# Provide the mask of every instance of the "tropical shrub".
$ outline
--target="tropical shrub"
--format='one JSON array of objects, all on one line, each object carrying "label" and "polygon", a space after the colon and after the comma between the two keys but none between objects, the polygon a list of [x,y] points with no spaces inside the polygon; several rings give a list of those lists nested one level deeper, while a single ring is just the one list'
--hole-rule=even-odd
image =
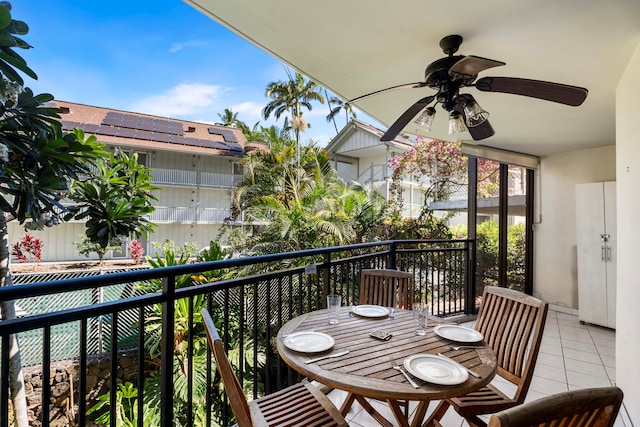
[{"label": "tropical shrub", "polygon": [[[525,274],[525,254],[526,250],[525,241],[525,224],[521,223],[509,226],[507,233],[507,284],[499,284],[498,265],[498,232],[498,223],[494,219],[477,224],[476,233],[476,295],[481,295],[485,286],[504,286],[524,292]],[[452,228],[453,238],[466,238],[467,230],[465,226],[457,226]]]},{"label": "tropical shrub", "polygon": [[42,252],[44,245],[41,238],[34,236],[27,232],[21,237],[19,241],[11,244],[11,254],[21,263],[34,262],[39,264],[42,260]]},{"label": "tropical shrub", "polygon": [[100,266],[104,265],[104,256],[110,251],[121,252],[122,248],[120,244],[111,244],[104,246],[101,243],[93,242],[90,238],[83,234],[79,235],[80,239],[79,241],[74,241],[73,243],[80,254],[88,258],[92,253],[96,253],[98,256]]},{"label": "tropical shrub", "polygon": [[129,252],[135,264],[140,264],[142,260],[142,258],[144,254],[144,249],[142,245],[139,240],[135,239],[137,240],[132,240],[129,244]]},{"label": "tropical shrub", "polygon": [[[175,309],[173,367],[174,391],[173,401],[174,425],[186,427],[188,404],[188,386],[192,384],[193,426],[206,426],[206,394],[209,389],[206,381],[207,341],[201,315],[202,308],[208,307],[219,330],[229,330],[227,340],[229,347],[228,355],[231,365],[245,373],[239,379],[248,394],[253,392],[253,384],[265,382],[259,378],[254,378],[253,372],[261,372],[266,363],[266,343],[259,339],[255,341],[249,327],[240,327],[239,307],[229,306],[225,307],[215,301],[212,296],[197,295],[190,299],[176,300]],[[121,384],[117,390],[116,410],[118,427],[137,426],[135,409],[138,404],[138,391],[132,384]],[[160,373],[155,371],[148,374],[145,379],[144,394],[145,415],[144,426],[158,426],[159,422],[150,421],[160,412]],[[162,305],[152,306],[152,312],[145,318],[145,349],[152,359],[160,355]],[[177,256],[174,243],[165,245],[166,252],[158,253],[155,258],[147,257],[148,263],[155,268],[185,264],[191,261],[190,252],[183,247]],[[223,425],[224,403],[224,389],[219,375],[216,371],[210,389],[213,397],[211,411],[214,425]],[[215,270],[196,275],[184,275],[177,278],[175,287],[182,288],[219,280],[227,275],[225,271]],[[203,262],[224,259],[227,255],[217,242],[211,242],[208,249],[200,251],[196,261]],[[109,426],[110,418],[107,410],[110,404],[108,393],[99,398],[98,403],[91,409],[92,413],[100,414],[95,420]],[[163,286],[159,280],[152,280],[138,287],[149,292],[158,291]],[[226,316],[228,327],[224,329],[222,323]],[[264,330],[259,330],[257,336],[264,337]],[[191,309],[194,318],[188,317]],[[238,335],[241,330],[245,331],[243,336]],[[190,362],[193,369],[188,369]],[[188,377],[190,371],[194,376]]]}]

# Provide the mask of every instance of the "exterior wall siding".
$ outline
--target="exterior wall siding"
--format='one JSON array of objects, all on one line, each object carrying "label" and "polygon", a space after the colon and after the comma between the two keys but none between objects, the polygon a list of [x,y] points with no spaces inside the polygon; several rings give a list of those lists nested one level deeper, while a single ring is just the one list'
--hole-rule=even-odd
[{"label": "exterior wall siding", "polygon": [[[230,209],[232,189],[241,177],[233,174],[233,163],[240,159],[194,156],[188,154],[159,152],[147,153],[148,164],[154,176],[154,185],[160,189],[155,191],[153,195],[159,199],[153,203],[157,210],[151,215],[151,221],[157,224],[156,230],[148,239],[146,253],[153,256],[157,250],[153,246],[154,242],[162,243],[166,240],[173,240],[177,246],[187,242],[196,242],[201,247],[209,245],[210,241],[216,239],[224,220],[231,215]],[[93,253],[89,259],[79,254],[74,244],[85,231],[85,223],[77,221],[63,224],[40,231],[30,231],[31,234],[41,238],[44,243],[43,262],[55,262],[85,260],[98,260]],[[9,243],[18,241],[25,232],[22,226],[14,222],[9,224]],[[108,253],[104,259],[122,258],[126,255]]]}]

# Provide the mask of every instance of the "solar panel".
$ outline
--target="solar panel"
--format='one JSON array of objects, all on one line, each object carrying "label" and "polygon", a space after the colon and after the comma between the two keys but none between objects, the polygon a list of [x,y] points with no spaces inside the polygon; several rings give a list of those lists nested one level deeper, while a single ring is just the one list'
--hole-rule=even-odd
[{"label": "solar panel", "polygon": [[220,129],[220,133],[223,137],[226,142],[231,142],[235,143],[238,142],[234,132],[232,130],[226,129]]},{"label": "solar panel", "polygon": [[240,144],[230,143],[228,145],[231,151],[242,152],[243,152],[243,149],[241,145]]},{"label": "solar panel", "polygon": [[154,136],[153,132],[145,130],[139,129],[136,132],[136,138],[144,140],[154,140]]},{"label": "solar panel", "polygon": [[118,136],[126,137],[127,138],[136,138],[137,135],[135,134],[137,133],[135,129],[123,128],[119,128],[118,132]]},{"label": "solar panel", "polygon": [[170,135],[163,133],[154,133],[153,135],[153,139],[157,141],[169,143],[173,141],[170,140]]},{"label": "solar panel", "polygon": [[190,138],[184,136],[184,127],[182,122],[162,119],[158,119],[131,114],[109,111],[105,116],[101,125],[86,124],[62,120],[63,128],[70,129],[74,127],[80,128],[90,133],[159,142],[222,150],[241,154],[243,150],[236,137],[233,130],[216,128],[212,127],[208,128],[210,134],[223,136],[224,142],[200,138]]},{"label": "solar panel", "polygon": [[100,134],[112,136],[117,136],[117,135],[119,128],[110,126],[100,126],[99,130],[98,128],[98,133]]},{"label": "solar panel", "polygon": [[103,125],[122,127],[133,129],[139,129],[161,133],[179,135],[183,136],[184,132],[182,123],[175,121],[163,119],[157,119],[131,114],[108,111],[102,122]]}]

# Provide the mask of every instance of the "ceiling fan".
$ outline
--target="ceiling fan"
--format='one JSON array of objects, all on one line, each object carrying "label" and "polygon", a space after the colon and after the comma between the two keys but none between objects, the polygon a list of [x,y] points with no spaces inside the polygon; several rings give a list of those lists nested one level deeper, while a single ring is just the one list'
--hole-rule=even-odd
[{"label": "ceiling fan", "polygon": [[349,100],[345,104],[352,104],[365,98],[395,89],[429,87],[436,90],[436,94],[422,98],[411,106],[393,123],[382,137],[381,141],[392,141],[400,132],[417,114],[422,112],[415,121],[416,125],[429,133],[436,111],[434,107],[439,103],[449,114],[449,134],[468,130],[474,140],[481,140],[492,136],[495,132],[487,119],[489,114],[478,105],[473,95],[459,92],[463,87],[474,87],[478,90],[486,92],[498,92],[526,96],[573,106],[580,106],[584,101],[588,93],[587,89],[579,87],[544,81],[507,77],[484,77],[476,80],[479,73],[489,68],[506,65],[505,62],[474,56],[453,55],[461,45],[463,38],[459,35],[450,35],[443,38],[439,44],[447,56],[437,60],[428,65],[425,71],[425,81],[398,85],[375,91]]}]

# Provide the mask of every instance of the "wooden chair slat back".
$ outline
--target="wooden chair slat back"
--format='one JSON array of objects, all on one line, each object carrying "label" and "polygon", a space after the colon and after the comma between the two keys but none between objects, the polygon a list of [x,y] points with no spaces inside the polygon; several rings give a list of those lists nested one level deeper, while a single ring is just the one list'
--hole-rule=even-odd
[{"label": "wooden chair slat back", "polygon": [[407,309],[411,310],[413,302],[413,275],[412,273],[388,269],[364,269],[361,271],[360,296],[359,300],[360,304],[368,304]]},{"label": "wooden chair slat back", "polygon": [[573,427],[610,427],[614,424],[623,399],[623,392],[617,387],[605,387],[576,390],[545,397],[492,415],[489,421],[488,427],[544,426]]},{"label": "wooden chair slat back", "polygon": [[202,312],[203,321],[207,335],[208,342],[211,349],[227,395],[228,396],[230,405],[237,421],[238,427],[251,427],[252,425],[249,408],[241,386],[230,364],[225,351],[224,346],[217,331],[214,323],[207,309],[203,309]]},{"label": "wooden chair slat back", "polygon": [[475,327],[484,337],[497,356],[498,374],[519,387],[513,400],[523,402],[533,375],[549,305],[539,299],[514,290],[487,286],[484,292],[482,302]]}]

